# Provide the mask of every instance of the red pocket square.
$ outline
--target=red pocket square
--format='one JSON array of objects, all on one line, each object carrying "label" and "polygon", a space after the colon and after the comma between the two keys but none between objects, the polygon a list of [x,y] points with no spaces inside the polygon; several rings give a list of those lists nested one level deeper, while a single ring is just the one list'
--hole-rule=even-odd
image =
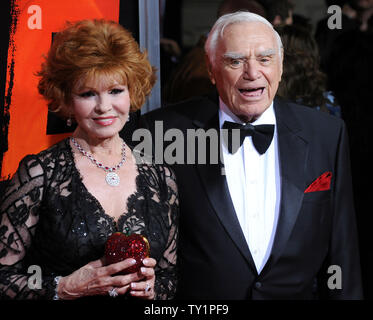
[{"label": "red pocket square", "polygon": [[322,191],[329,190],[331,182],[332,174],[330,171],[328,171],[324,173],[313,182],[304,192],[305,193],[318,191]]}]

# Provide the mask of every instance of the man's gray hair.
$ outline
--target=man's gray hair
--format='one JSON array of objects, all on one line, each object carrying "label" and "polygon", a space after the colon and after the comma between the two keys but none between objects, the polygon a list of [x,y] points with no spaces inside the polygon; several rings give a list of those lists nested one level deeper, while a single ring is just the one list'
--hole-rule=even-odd
[{"label": "man's gray hair", "polygon": [[205,51],[211,64],[214,65],[216,57],[216,48],[220,37],[222,37],[225,29],[228,26],[235,23],[248,22],[261,22],[270,27],[274,34],[277,41],[278,48],[278,52],[280,57],[282,56],[282,50],[283,46],[282,43],[281,38],[270,22],[261,16],[247,11],[238,11],[238,12],[227,14],[222,16],[216,21],[209,34],[205,44]]}]

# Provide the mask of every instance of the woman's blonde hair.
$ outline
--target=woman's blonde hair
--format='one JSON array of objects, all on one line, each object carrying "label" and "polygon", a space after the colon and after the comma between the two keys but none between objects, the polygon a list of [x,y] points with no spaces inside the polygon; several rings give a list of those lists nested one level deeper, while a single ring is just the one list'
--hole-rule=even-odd
[{"label": "woman's blonde hair", "polygon": [[83,20],[75,23],[68,23],[65,29],[55,35],[50,49],[37,75],[41,77],[38,86],[39,93],[48,101],[48,109],[64,117],[71,116],[68,109],[72,96],[72,90],[77,86],[83,85],[88,81],[96,82],[103,76],[128,86],[131,102],[131,112],[140,109],[156,81],[155,70],[148,61],[146,52],[142,53],[132,34],[116,22],[103,20]]}]

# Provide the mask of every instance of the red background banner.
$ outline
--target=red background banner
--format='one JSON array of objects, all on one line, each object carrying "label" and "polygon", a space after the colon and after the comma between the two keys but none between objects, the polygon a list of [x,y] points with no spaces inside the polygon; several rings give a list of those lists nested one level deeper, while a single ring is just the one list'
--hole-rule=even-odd
[{"label": "red background banner", "polygon": [[39,94],[37,90],[38,78],[35,74],[40,68],[44,55],[48,52],[52,39],[52,34],[62,29],[67,21],[74,21],[93,18],[102,18],[119,21],[119,0],[41,0],[37,1],[21,0],[13,0],[11,7],[11,24],[5,93],[5,105],[4,112],[9,120],[8,129],[8,150],[4,153],[0,176],[4,179],[15,172],[21,159],[28,154],[37,153],[70,135],[69,133],[47,135],[47,129],[48,111],[46,102]]}]

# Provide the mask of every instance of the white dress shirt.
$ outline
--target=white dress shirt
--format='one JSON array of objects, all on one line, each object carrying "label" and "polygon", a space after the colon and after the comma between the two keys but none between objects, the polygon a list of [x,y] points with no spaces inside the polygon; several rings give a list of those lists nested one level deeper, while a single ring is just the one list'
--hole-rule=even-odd
[{"label": "white dress shirt", "polygon": [[[273,139],[267,151],[262,156],[257,152],[252,142],[252,136],[246,137],[241,147],[233,154],[229,153],[226,144],[222,142],[223,159],[225,168],[225,173],[230,194],[234,207],[238,219],[256,266],[258,274],[260,273],[268,259],[272,248],[274,238],[278,220],[280,204],[281,186],[279,167],[277,135],[276,126],[275,127]],[[220,129],[225,121],[229,121],[244,124],[238,117],[234,115],[226,105],[220,99],[220,108],[219,115]],[[263,113],[259,119],[252,123],[253,125],[266,124],[272,124],[276,125],[276,120],[273,106],[273,102],[270,107]]]}]

